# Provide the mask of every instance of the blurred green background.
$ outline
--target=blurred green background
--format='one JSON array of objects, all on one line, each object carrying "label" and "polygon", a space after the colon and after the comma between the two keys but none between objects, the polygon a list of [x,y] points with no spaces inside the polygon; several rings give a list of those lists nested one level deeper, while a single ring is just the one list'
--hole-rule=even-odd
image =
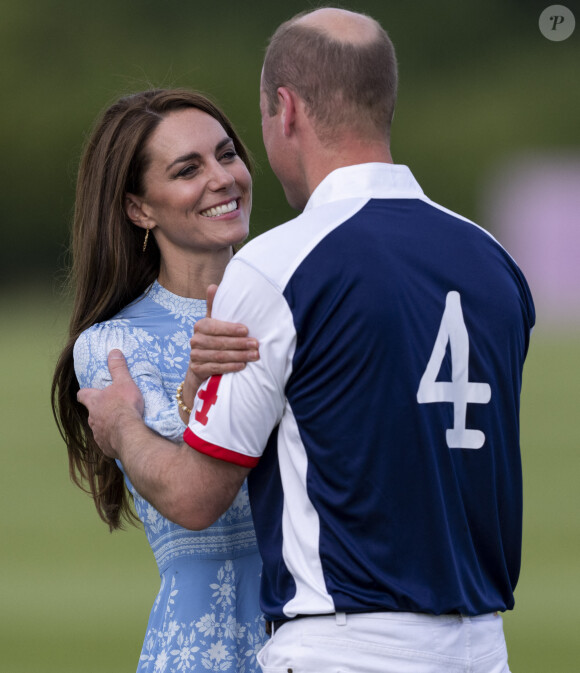
[{"label": "blurred green background", "polygon": [[[316,3],[289,2],[108,0],[85,4],[68,0],[2,0],[0,7],[0,83],[3,94],[0,117],[2,235],[0,240],[1,404],[4,466],[0,473],[2,560],[0,580],[0,670],[8,673],[127,672],[135,669],[149,611],[158,587],[157,569],[139,528],[111,535],[98,519],[90,500],[68,481],[66,454],[49,411],[49,389],[52,369],[65,335],[69,304],[62,290],[76,169],[84,138],[98,113],[121,94],[153,86],[190,86],[211,94],[225,108],[257,159],[252,227],[255,234],[292,215],[267,164],[261,140],[258,107],[258,81],[266,39],[280,22]],[[388,29],[397,49],[400,67],[400,93],[393,131],[394,161],[409,165],[429,197],[477,221],[502,238],[483,217],[482,192],[497,167],[512,156],[527,152],[580,152],[580,26],[566,42],[549,42],[538,30],[538,16],[549,3],[526,0],[354,1],[342,6],[370,13]],[[576,673],[580,660],[580,531],[579,446],[576,420],[579,398],[580,349],[578,329],[542,325],[541,309],[525,373],[522,415],[522,449],[525,472],[525,530],[522,574],[516,594],[516,609],[505,617],[511,668],[514,673]],[[578,1],[563,3],[580,19]]]}]

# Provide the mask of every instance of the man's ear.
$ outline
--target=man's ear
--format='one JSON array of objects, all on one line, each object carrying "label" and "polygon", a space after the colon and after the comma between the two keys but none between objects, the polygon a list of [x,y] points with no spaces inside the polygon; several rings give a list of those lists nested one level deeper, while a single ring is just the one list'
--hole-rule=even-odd
[{"label": "man's ear", "polygon": [[277,89],[278,103],[281,108],[281,117],[283,128],[282,128],[284,136],[289,137],[294,129],[296,120],[297,104],[297,94],[286,87],[280,87]]},{"label": "man's ear", "polygon": [[130,221],[134,223],[135,225],[145,229],[152,228],[152,224],[143,207],[143,199],[130,193],[125,193],[124,206],[125,212]]}]

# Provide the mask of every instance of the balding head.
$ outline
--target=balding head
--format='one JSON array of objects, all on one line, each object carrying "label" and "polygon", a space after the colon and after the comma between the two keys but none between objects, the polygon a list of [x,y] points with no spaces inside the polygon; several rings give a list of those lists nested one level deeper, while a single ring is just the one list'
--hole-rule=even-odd
[{"label": "balding head", "polygon": [[336,8],[322,8],[306,13],[301,13],[280,26],[273,36],[266,52],[262,80],[262,87],[268,103],[269,114],[275,115],[278,104],[278,87],[286,87],[296,92],[305,102],[307,111],[320,137],[330,141],[339,137],[344,130],[365,139],[388,138],[395,104],[397,83],[397,69],[394,49],[386,32],[375,20],[368,16]]},{"label": "balding head", "polygon": [[380,26],[375,20],[368,16],[341,9],[328,7],[315,10],[309,13],[300,15],[294,20],[292,24],[312,28],[327,35],[331,39],[355,45],[367,44],[377,39]]}]

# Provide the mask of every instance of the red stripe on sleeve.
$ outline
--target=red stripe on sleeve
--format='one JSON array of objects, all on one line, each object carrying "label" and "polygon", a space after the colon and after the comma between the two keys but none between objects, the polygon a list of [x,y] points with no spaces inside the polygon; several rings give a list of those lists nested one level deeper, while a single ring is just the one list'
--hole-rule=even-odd
[{"label": "red stripe on sleeve", "polygon": [[206,441],[195,435],[189,427],[185,430],[183,438],[185,442],[194,449],[202,453],[221,460],[238,465],[242,467],[251,468],[255,467],[259,461],[259,457],[252,457],[229,450]]}]

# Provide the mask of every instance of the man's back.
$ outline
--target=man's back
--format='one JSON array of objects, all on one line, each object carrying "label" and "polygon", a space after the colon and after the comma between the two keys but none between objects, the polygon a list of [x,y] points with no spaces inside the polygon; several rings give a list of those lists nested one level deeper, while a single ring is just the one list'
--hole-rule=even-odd
[{"label": "man's back", "polygon": [[[339,609],[349,612],[365,609],[360,594],[385,609],[442,613],[478,614],[513,607],[512,591],[519,573],[521,534],[521,486],[518,419],[521,370],[527,346],[529,321],[518,285],[523,281],[506,253],[485,233],[418,200],[376,200],[326,237],[299,267],[284,292],[294,316],[298,341],[286,393],[308,456],[307,492],[316,509],[325,513],[320,545],[328,589]],[[353,596],[345,586],[357,586]]]},{"label": "man's back", "polygon": [[[289,345],[291,362],[283,364],[285,405],[263,455],[251,476],[254,516],[265,564],[263,606],[269,616],[381,610],[440,613],[480,614],[511,607],[519,569],[521,534],[521,478],[518,418],[521,371],[534,318],[529,290],[516,264],[496,241],[477,226],[428,202],[406,168],[371,164],[334,172],[314,196],[314,205],[301,216],[252,244],[239,260],[277,289],[267,310],[252,326],[252,316],[236,308],[235,319],[247,322],[261,341],[278,332]],[[235,302],[239,304],[239,287],[252,281],[237,281]],[[276,369],[265,353],[265,369]],[[271,252],[266,260],[261,253],[262,244]],[[232,395],[248,397],[240,388]],[[219,394],[229,398],[228,387]]]}]

